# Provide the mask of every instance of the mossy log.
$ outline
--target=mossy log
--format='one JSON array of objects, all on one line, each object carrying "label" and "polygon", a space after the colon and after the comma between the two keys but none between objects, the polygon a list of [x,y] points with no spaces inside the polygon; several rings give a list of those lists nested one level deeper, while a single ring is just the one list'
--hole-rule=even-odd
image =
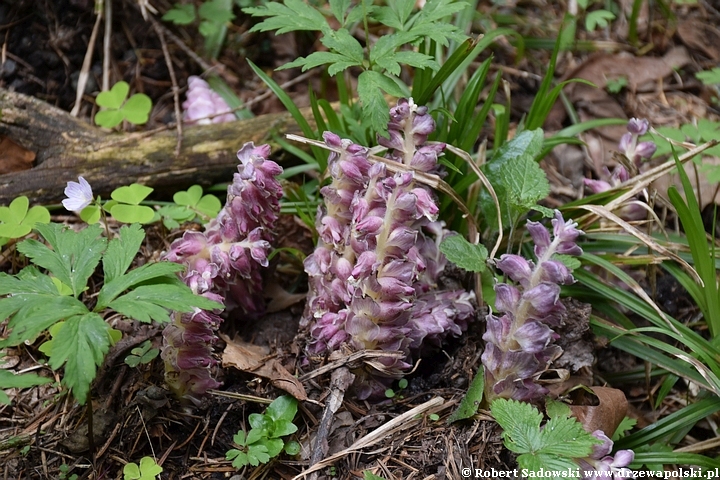
[{"label": "mossy log", "polygon": [[47,204],[56,203],[64,197],[63,191],[68,181],[76,181],[80,174],[91,184],[95,193],[106,195],[118,186],[139,183],[164,191],[173,192],[195,184],[206,186],[214,183],[230,181],[238,163],[236,152],[245,142],[266,143],[272,130],[284,133],[298,130],[291,116],[287,113],[263,115],[255,118],[227,123],[185,127],[183,131],[182,148],[176,157],[177,130],[173,129],[151,133],[143,132],[130,134],[110,132],[94,127],[43,101],[21,94],[0,89],[0,140],[3,135],[35,155],[35,162],[30,169],[0,175],[0,205],[6,205],[17,196],[26,195],[34,203]]}]

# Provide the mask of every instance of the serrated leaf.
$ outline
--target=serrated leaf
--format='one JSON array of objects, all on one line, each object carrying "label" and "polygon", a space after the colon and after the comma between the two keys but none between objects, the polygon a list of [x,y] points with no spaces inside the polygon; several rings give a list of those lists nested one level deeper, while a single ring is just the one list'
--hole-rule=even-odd
[{"label": "serrated leaf", "polygon": [[482,401],[484,392],[485,376],[484,367],[481,365],[471,383],[459,406],[448,419],[447,423],[449,424],[461,420],[467,419],[475,415]]},{"label": "serrated leaf", "polygon": [[144,322],[156,321],[160,323],[166,323],[170,321],[169,310],[181,312],[189,312],[196,308],[210,310],[221,307],[221,305],[206,298],[195,294],[186,285],[170,284],[153,284],[140,286],[110,302],[109,307],[126,316]]},{"label": "serrated leaf", "polygon": [[111,109],[119,109],[127,97],[129,90],[129,86],[127,82],[123,81],[119,81],[113,85],[113,86],[110,90],[99,93],[96,99],[96,104],[101,107]]},{"label": "serrated leaf", "polygon": [[104,281],[108,283],[126,272],[137,254],[142,243],[145,237],[145,231],[137,224],[128,225],[122,225],[118,236],[110,241],[103,257]]},{"label": "serrated leaf", "polygon": [[519,454],[532,452],[536,452],[540,447],[539,441],[540,435],[540,425],[543,418],[541,413],[534,407],[530,404],[513,400],[498,399],[492,402],[491,407],[491,412],[494,418],[503,429],[502,435],[505,440],[506,447],[512,451]]},{"label": "serrated leaf", "polygon": [[612,12],[605,10],[598,10],[587,13],[585,20],[585,26],[588,31],[594,31],[598,27],[605,28],[609,25],[609,21],[615,20],[616,16]]},{"label": "serrated leaf", "polygon": [[18,250],[33,261],[37,265],[48,270],[56,277],[71,288],[76,298],[86,289],[88,279],[93,273],[98,264],[106,246],[106,239],[100,236],[102,231],[98,225],[92,225],[78,232],[69,229],[63,225],[51,223],[52,224],[37,224],[36,229],[52,247],[52,250],[40,242],[30,239],[18,244]]},{"label": "serrated leaf", "polygon": [[276,34],[281,34],[299,30],[314,31],[328,31],[330,29],[324,16],[316,9],[310,6],[301,0],[285,0],[284,4],[279,2],[268,2],[261,6],[242,9],[244,12],[253,16],[269,17],[253,27],[250,31],[254,32],[258,31],[262,32],[272,30],[277,30]]},{"label": "serrated leaf", "polygon": [[132,287],[151,280],[176,281],[180,284],[182,284],[173,274],[184,269],[184,266],[170,262],[157,262],[159,263],[146,264],[139,267],[104,284],[98,295],[96,309],[105,309],[113,299],[126,290]]},{"label": "serrated leaf", "polygon": [[545,173],[532,156],[524,154],[510,162],[506,162],[501,169],[499,173],[507,193],[507,198],[511,205],[519,209],[528,210],[534,207],[538,201],[547,197],[550,191],[550,186]]},{"label": "serrated leaf", "polygon": [[460,267],[468,271],[477,272],[485,271],[488,252],[484,245],[480,244],[475,245],[468,242],[462,235],[454,235],[444,238],[440,245],[440,251],[446,256],[448,260]]},{"label": "serrated leaf", "polygon": [[193,4],[180,4],[176,3],[169,11],[164,14],[161,20],[170,21],[177,25],[187,25],[193,22],[196,16],[195,12],[195,8]]},{"label": "serrated leaf", "polygon": [[356,62],[360,66],[364,60],[364,51],[362,46],[357,39],[352,36],[347,29],[342,28],[338,30],[326,32],[320,39],[321,43],[333,51],[342,55],[350,61]]},{"label": "serrated leaf", "polygon": [[457,2],[454,0],[429,0],[424,6],[411,20],[411,28],[407,31],[419,37],[427,37],[439,44],[445,46],[449,46],[449,40],[453,40],[459,43],[463,42],[467,36],[451,23],[442,21],[442,19],[462,10],[469,5],[464,2]]},{"label": "serrated leaf", "polygon": [[330,0],[329,3],[331,11],[340,24],[344,26],[345,19],[345,15],[351,4],[351,0]]},{"label": "serrated leaf", "polygon": [[377,8],[373,13],[374,18],[381,23],[398,31],[403,31],[406,23],[408,20],[416,3],[415,0],[396,0],[392,2],[388,2],[388,6],[382,6]]},{"label": "serrated leaf", "polygon": [[378,72],[372,71],[363,71],[358,78],[357,91],[362,104],[362,108],[363,116],[370,121],[371,128],[378,133],[384,134],[387,130],[387,124],[389,120],[389,110],[383,92],[386,92],[392,96],[401,97],[405,94],[393,80]]},{"label": "serrated leaf", "polygon": [[65,369],[62,383],[69,388],[78,402],[83,405],[87,398],[91,383],[95,377],[97,368],[101,365],[110,346],[109,327],[97,313],[87,313],[83,315],[76,315],[66,320],[53,338],[52,354],[49,360],[49,364],[55,371],[64,365]]},{"label": "serrated leaf", "polygon": [[145,124],[149,118],[149,114],[152,108],[152,100],[146,95],[142,93],[136,93],[129,98],[122,108],[122,112],[125,118],[131,123],[137,125]]},{"label": "serrated leaf", "polygon": [[128,186],[123,186],[116,189],[111,193],[111,197],[118,202],[120,202],[132,205],[139,205],[153,190],[153,188],[135,183]]}]

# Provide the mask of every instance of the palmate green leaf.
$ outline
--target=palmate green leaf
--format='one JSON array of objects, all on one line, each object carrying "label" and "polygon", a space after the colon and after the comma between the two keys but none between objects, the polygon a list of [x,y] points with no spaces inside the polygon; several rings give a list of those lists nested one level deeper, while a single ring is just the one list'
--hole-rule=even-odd
[{"label": "palmate green leaf", "polygon": [[502,434],[505,441],[505,446],[512,451],[519,454],[538,451],[541,446],[540,441],[540,425],[543,419],[542,414],[534,407],[528,403],[513,400],[499,399],[492,402],[491,407],[491,413],[503,430]]},{"label": "palmate green leaf", "polygon": [[450,23],[442,21],[442,19],[462,10],[469,5],[465,2],[458,2],[455,0],[429,0],[423,7],[409,22],[410,27],[408,31],[420,37],[427,37],[439,44],[447,47],[450,39],[459,42],[463,42],[468,37],[463,33],[454,25]]},{"label": "palmate green leaf", "polygon": [[78,297],[86,287],[88,279],[93,273],[99,262],[106,247],[106,239],[100,236],[102,231],[100,225],[92,225],[78,232],[69,229],[63,225],[52,223],[50,224],[37,224],[36,229],[52,247],[52,250],[37,240],[28,239],[18,244],[18,250],[33,261],[37,265],[48,270],[50,273],[72,289],[74,297]]},{"label": "palmate green leaf", "polygon": [[388,6],[382,6],[377,8],[373,13],[373,17],[379,22],[398,31],[403,31],[408,20],[415,6],[416,2],[415,0],[397,0],[392,2],[388,2]]},{"label": "palmate green leaf", "polygon": [[345,22],[346,14],[351,5],[351,0],[330,0],[329,3],[330,8],[333,15],[344,28]]},{"label": "palmate green leaf", "polygon": [[112,239],[109,243],[103,259],[104,277],[105,283],[108,283],[126,272],[139,250],[141,244],[145,237],[145,231],[137,224],[133,224],[129,226],[125,225],[121,227],[118,237]]},{"label": "palmate green leaf", "polygon": [[160,323],[166,323],[170,321],[169,310],[181,312],[189,312],[196,308],[210,310],[222,308],[222,305],[201,296],[193,294],[190,288],[181,283],[165,283],[140,286],[110,302],[109,307],[128,317],[144,322],[156,321]]},{"label": "palmate green leaf", "polygon": [[387,76],[375,71],[364,71],[359,75],[357,89],[358,95],[362,103],[362,108],[363,116],[369,119],[371,127],[374,131],[385,135],[387,131],[387,124],[389,120],[389,110],[383,94],[385,92],[396,97],[403,97],[405,94],[395,82]]},{"label": "palmate green leaf", "polygon": [[90,312],[83,315],[76,315],[66,320],[53,338],[53,344],[49,364],[55,370],[65,366],[62,384],[68,387],[77,401],[81,404],[85,403],[90,386],[96,375],[97,369],[102,363],[110,345],[109,325],[98,314]]},{"label": "palmate green leaf", "polygon": [[318,66],[324,65],[328,65],[328,74],[332,76],[350,67],[362,65],[362,61],[358,62],[340,53],[326,52],[314,52],[306,57],[301,57],[278,68],[280,70],[298,67],[302,67],[302,72]]},{"label": "palmate green leaf", "polygon": [[444,238],[440,245],[440,250],[447,258],[450,261],[459,267],[472,272],[483,272],[486,268],[486,261],[488,256],[488,252],[484,245],[480,244],[475,245],[469,242],[461,235],[454,235]]},{"label": "palmate green leaf", "polygon": [[357,39],[352,36],[347,29],[342,28],[338,30],[326,32],[320,39],[321,43],[333,51],[347,57],[361,65],[364,59],[364,49]]},{"label": "palmate green leaf", "polygon": [[277,30],[276,34],[281,34],[299,30],[328,32],[330,28],[324,16],[316,9],[301,0],[286,0],[282,3],[278,2],[268,2],[261,6],[246,8],[242,11],[253,16],[269,17],[250,29],[251,32]]},{"label": "palmate green leaf", "polygon": [[161,278],[165,281],[179,281],[173,274],[184,269],[184,266],[171,262],[160,262],[156,263],[143,265],[123,275],[105,283],[98,295],[97,300],[96,311],[106,308],[110,302],[127,289],[147,281]]},{"label": "palmate green leaf", "polygon": [[163,15],[162,20],[170,21],[177,25],[187,25],[193,22],[196,17],[195,12],[195,8],[193,4],[181,4],[177,3]]}]

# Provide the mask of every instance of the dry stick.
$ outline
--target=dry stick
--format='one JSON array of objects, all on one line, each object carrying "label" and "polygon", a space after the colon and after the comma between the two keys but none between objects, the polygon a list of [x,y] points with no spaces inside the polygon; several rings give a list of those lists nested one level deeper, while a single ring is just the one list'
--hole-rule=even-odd
[{"label": "dry stick", "polygon": [[[328,448],[327,440],[335,414],[342,405],[345,393],[355,379],[355,375],[351,373],[348,368],[343,367],[334,371],[331,376],[330,393],[326,401],[326,405],[317,432],[314,442],[312,455],[310,461],[310,465],[314,465],[318,463],[327,452]],[[317,480],[318,471],[312,473],[309,480]]]},{"label": "dry stick", "polygon": [[75,117],[78,115],[83,95],[88,81],[94,48],[95,41],[96,41],[102,16],[102,11],[99,11],[93,28],[84,60],[78,79],[75,104],[70,114]]},{"label": "dry stick", "polygon": [[436,397],[399,416],[359,439],[351,446],[326,458],[320,462],[313,465],[293,478],[292,480],[298,480],[305,477],[309,474],[330,465],[335,461],[351,453],[373,445],[387,436],[397,432],[409,429],[415,426],[420,421],[417,417],[421,416],[428,410],[438,407],[444,403],[444,399],[440,397]]},{"label": "dry stick", "polygon": [[181,151],[183,134],[182,125],[182,114],[180,109],[179,94],[179,89],[171,58],[162,30],[158,27],[158,23],[155,19],[151,17],[152,24],[160,40],[163,53],[170,76],[172,84],[175,114],[176,118],[177,140],[175,151],[175,156],[178,157]]},{"label": "dry stick", "polygon": [[110,83],[110,62],[111,56],[110,52],[111,48],[112,20],[112,7],[111,0],[105,0],[105,25],[103,43],[103,61],[102,84],[102,91],[108,91],[110,88],[109,81]]}]

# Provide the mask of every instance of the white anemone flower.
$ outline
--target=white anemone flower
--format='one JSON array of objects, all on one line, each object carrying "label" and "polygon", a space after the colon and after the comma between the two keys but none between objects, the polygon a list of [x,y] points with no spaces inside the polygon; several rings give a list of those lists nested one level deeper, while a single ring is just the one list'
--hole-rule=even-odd
[{"label": "white anemone flower", "polygon": [[81,176],[79,176],[79,182],[68,182],[64,192],[67,198],[61,202],[67,210],[79,213],[94,200],[93,193],[90,184]]}]

